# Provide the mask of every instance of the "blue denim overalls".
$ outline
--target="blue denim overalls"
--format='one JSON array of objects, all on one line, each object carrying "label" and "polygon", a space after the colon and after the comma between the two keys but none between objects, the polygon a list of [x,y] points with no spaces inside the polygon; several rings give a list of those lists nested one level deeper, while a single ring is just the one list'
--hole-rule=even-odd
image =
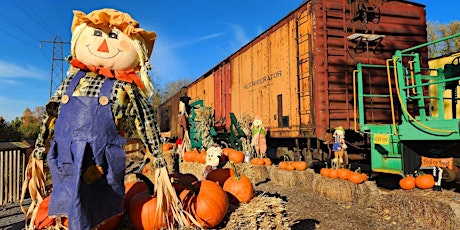
[{"label": "blue denim overalls", "polygon": [[80,70],[71,81],[61,101],[59,115],[55,123],[55,132],[48,156],[48,160],[53,182],[53,187],[49,207],[49,216],[64,214],[69,216],[69,230],[90,229],[110,217],[122,213],[123,209],[125,161],[126,156],[122,147],[126,142],[124,138],[120,136],[115,125],[111,110],[110,95],[115,79],[105,79],[98,97],[80,96],[76,97],[72,95],[81,78],[86,74]]}]

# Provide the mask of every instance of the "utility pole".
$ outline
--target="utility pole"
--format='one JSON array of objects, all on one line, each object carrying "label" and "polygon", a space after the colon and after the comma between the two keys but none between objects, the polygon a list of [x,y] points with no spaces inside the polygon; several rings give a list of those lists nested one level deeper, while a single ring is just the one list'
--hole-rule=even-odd
[{"label": "utility pole", "polygon": [[40,49],[43,42],[44,43],[52,43],[52,63],[51,67],[50,86],[50,98],[53,94],[53,93],[64,79],[64,61],[66,60],[63,55],[63,44],[70,44],[70,42],[63,42],[60,36],[55,36],[54,40],[52,41],[40,41]]}]

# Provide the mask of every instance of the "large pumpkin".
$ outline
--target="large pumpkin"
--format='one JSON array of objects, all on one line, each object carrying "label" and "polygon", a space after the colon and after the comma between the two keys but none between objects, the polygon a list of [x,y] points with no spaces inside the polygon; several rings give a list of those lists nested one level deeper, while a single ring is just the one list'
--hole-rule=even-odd
[{"label": "large pumpkin", "polygon": [[123,207],[126,208],[127,208],[129,203],[133,197],[137,194],[145,191],[148,189],[146,184],[142,181],[132,181],[128,182],[125,182],[125,197],[123,203]]},{"label": "large pumpkin", "polygon": [[[56,226],[56,219],[53,217],[48,216],[48,210],[50,198],[51,195],[49,195],[40,202],[34,223],[35,227],[35,229],[47,229],[52,226]],[[62,218],[61,221],[63,221],[65,227],[69,227],[68,226],[67,218]]]},{"label": "large pumpkin", "polygon": [[206,180],[214,181],[222,187],[227,179],[234,175],[233,171],[229,168],[220,168],[212,170],[211,170],[206,177]]},{"label": "large pumpkin", "polygon": [[224,191],[226,191],[228,195],[230,202],[231,202],[235,204],[242,203],[247,203],[253,198],[254,192],[253,184],[247,176],[239,174],[234,164],[232,162],[231,166],[232,165],[234,176],[229,177],[225,182],[223,186]]},{"label": "large pumpkin", "polygon": [[[159,229],[166,228],[168,224],[168,220],[164,220],[165,213],[169,212],[162,209],[167,207],[163,207],[157,210],[157,198],[154,194],[154,185],[145,175],[138,173],[135,174],[140,178],[141,178],[148,188],[148,190],[137,194],[133,197],[129,203],[128,212],[129,218],[134,229],[138,230],[143,229]],[[171,214],[166,216],[171,219]]]},{"label": "large pumpkin", "polygon": [[189,188],[187,188],[180,194],[180,198],[182,202],[184,209],[194,217],[203,227],[208,228],[212,228],[218,225],[223,219],[226,215],[228,211],[229,207],[229,202],[226,194],[224,190],[216,183],[212,181],[206,180],[194,182]]}]

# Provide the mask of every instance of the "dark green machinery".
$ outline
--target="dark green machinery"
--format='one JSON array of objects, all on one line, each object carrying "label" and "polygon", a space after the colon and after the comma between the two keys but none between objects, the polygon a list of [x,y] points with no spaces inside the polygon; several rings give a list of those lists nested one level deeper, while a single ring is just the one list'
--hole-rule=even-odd
[{"label": "dark green machinery", "polygon": [[[246,138],[246,134],[242,130],[239,125],[236,117],[234,113],[230,113],[230,125],[229,130],[222,130],[216,131],[212,124],[213,117],[212,115],[212,107],[205,107],[203,100],[198,100],[190,104],[191,108],[191,113],[189,117],[190,129],[190,136],[191,144],[192,148],[199,148],[205,145],[205,139],[212,138],[215,142],[220,144],[226,147],[230,147],[234,149],[242,150],[242,143],[240,139],[242,137]],[[211,111],[210,113],[206,113],[205,118],[202,117],[203,113],[201,110]],[[199,110],[200,115],[198,116],[196,115]],[[207,121],[203,121],[204,118]]]},{"label": "dark green machinery", "polygon": [[[386,65],[378,65],[358,64],[354,74],[355,130],[357,130],[357,117],[359,117],[359,128],[361,133],[369,136],[372,171],[396,174],[409,174],[421,168],[423,156],[431,159],[450,158],[460,158],[460,120],[455,117],[456,109],[452,109],[453,118],[445,118],[445,100],[453,100],[453,104],[456,104],[456,91],[460,75],[460,63],[447,64],[443,69],[430,70],[421,67],[420,55],[415,50],[449,39],[459,37],[460,33],[445,38],[396,52],[391,59],[387,60]],[[386,124],[370,122],[366,118],[366,105],[371,99],[386,98],[390,101],[392,123]],[[381,93],[377,90],[365,90],[367,75],[376,69],[386,70],[388,77],[387,85],[389,89],[385,94]],[[444,93],[448,90],[452,90],[454,96],[448,99]]]}]

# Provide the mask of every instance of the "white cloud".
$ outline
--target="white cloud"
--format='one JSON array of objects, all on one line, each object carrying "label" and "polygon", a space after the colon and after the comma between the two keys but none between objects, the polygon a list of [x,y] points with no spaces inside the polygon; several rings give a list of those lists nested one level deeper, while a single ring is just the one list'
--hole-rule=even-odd
[{"label": "white cloud", "polygon": [[216,34],[212,34],[201,37],[193,40],[177,43],[171,44],[168,46],[165,47],[167,48],[175,48],[192,45],[203,41],[218,37],[222,35],[224,33],[214,33]]},{"label": "white cloud", "polygon": [[239,25],[235,24],[229,24],[231,27],[233,31],[236,40],[239,44],[239,47],[241,47],[249,42],[252,39],[248,38],[248,37],[244,31],[243,27]]},{"label": "white cloud", "polygon": [[[28,65],[20,65],[1,60],[0,61],[0,81],[4,83],[13,83],[16,81],[11,81],[11,79],[18,79],[25,78],[41,80],[48,80],[49,76],[49,74],[42,70],[34,66]],[[4,80],[6,79],[10,79],[10,81]]]}]

